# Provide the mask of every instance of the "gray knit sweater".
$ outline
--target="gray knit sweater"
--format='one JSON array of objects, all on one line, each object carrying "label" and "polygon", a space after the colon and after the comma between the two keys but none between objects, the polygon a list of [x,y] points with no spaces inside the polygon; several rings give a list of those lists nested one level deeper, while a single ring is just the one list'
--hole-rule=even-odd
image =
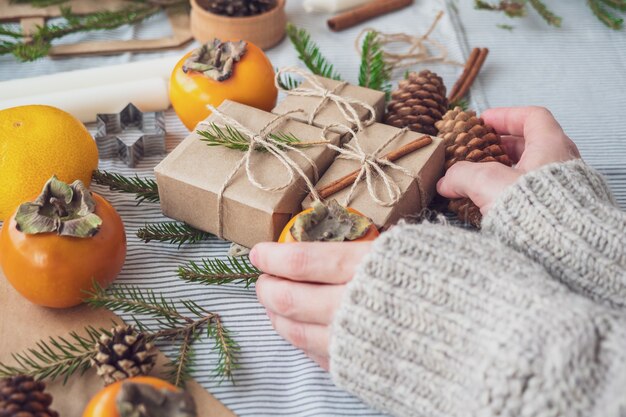
[{"label": "gray knit sweater", "polygon": [[526,175],[505,191],[485,218],[481,234],[441,225],[399,225],[381,236],[349,286],[342,306],[334,319],[331,346],[331,373],[336,383],[376,408],[397,416],[549,416],[626,417],[626,214],[617,208],[602,177],[579,160],[547,166]]}]

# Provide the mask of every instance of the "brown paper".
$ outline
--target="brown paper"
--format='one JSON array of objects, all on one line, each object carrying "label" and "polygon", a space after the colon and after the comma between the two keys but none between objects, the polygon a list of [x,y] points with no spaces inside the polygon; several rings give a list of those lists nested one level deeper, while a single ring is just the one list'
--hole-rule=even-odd
[{"label": "brown paper", "polygon": [[[342,82],[318,76],[314,77],[327,89],[340,96],[355,99],[363,102],[373,107],[375,111],[375,121],[381,121],[385,110],[385,93],[380,91],[370,89],[349,84],[336,89]],[[274,114],[284,114],[290,111],[299,109],[305,112],[292,114],[293,119],[308,123],[310,115],[324,98],[318,97],[307,97],[290,95],[287,91],[287,97],[278,104],[272,111]],[[323,128],[336,123],[341,123],[352,129],[358,127],[352,122],[348,122],[343,115],[336,104],[328,100],[317,113],[312,125]],[[355,105],[354,107],[361,120],[365,120],[370,117],[369,112],[361,106]],[[299,88],[310,88],[311,84],[307,81],[304,81]]]},{"label": "brown paper", "polygon": [[[40,307],[32,304],[19,295],[10,285],[0,270],[0,352],[0,361],[9,364],[15,363],[10,354],[21,352],[28,348],[33,347],[35,343],[53,336],[64,336],[73,331],[83,334],[81,330],[86,326],[111,328],[111,319],[121,323],[121,319],[108,310],[95,310],[87,306],[81,306],[70,309],[57,310]],[[56,411],[63,417],[79,417],[91,398],[103,388],[103,382],[92,369],[83,376],[76,375],[70,378],[65,386],[60,379],[46,385],[54,400],[51,408]],[[198,411],[198,417],[231,417],[236,416],[196,382],[188,381],[187,388],[194,398]],[[154,376],[163,375],[159,372],[167,361],[161,352],[159,354],[159,361],[153,372]]]},{"label": "brown paper", "polygon": [[[209,147],[193,132],[155,168],[162,211],[166,216],[183,221],[199,229],[212,233],[218,233],[218,192],[234,168],[244,156],[245,152],[221,147]],[[305,181],[296,174],[294,182],[284,189],[277,191],[262,191],[248,181],[245,167],[241,167],[225,190],[222,201],[224,238],[249,248],[258,242],[276,240],[289,219],[301,210],[301,202],[308,193]],[[260,183],[269,186],[279,186],[288,179],[288,174],[282,164],[268,152],[254,152],[252,159],[252,170]],[[253,131],[259,131],[277,115],[226,100],[218,109]],[[287,118],[273,130],[293,134],[306,143],[322,139],[322,130]],[[313,146],[301,149],[317,166],[320,177],[333,160],[336,152],[324,146]],[[314,182],[313,168],[304,158],[289,150],[288,155],[298,164],[310,179]],[[332,133],[325,137],[336,146],[339,141],[339,135]],[[219,117],[212,115],[206,120],[221,125],[226,124]]]},{"label": "brown paper", "polygon": [[[380,205],[373,200],[369,193],[364,178],[357,186],[348,205],[366,215],[380,228],[386,229],[404,217],[417,214],[428,205],[434,196],[436,183],[443,173],[444,159],[444,148],[442,139],[433,137],[433,143],[401,158],[393,163],[410,170],[414,177],[410,177],[401,171],[387,167],[383,169],[399,185],[402,195],[398,203],[391,207],[385,207]],[[365,154],[372,154],[379,146],[398,132],[397,128],[382,124],[375,123],[356,135]],[[326,185],[356,170],[361,168],[359,161],[337,158],[317,184],[315,188],[320,189]],[[408,131],[390,143],[379,153],[379,157],[425,135],[423,134]],[[388,198],[383,182],[380,178],[375,178],[374,183],[379,195],[385,202]],[[350,191],[350,186],[328,198],[335,199],[343,205]],[[312,201],[309,195],[303,202],[303,209],[311,206]]]}]

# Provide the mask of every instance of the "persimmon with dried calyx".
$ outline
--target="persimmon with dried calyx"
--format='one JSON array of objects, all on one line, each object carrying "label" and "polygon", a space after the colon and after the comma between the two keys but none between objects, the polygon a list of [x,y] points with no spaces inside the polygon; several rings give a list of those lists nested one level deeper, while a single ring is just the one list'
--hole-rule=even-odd
[{"label": "persimmon with dried calyx", "polygon": [[367,241],[376,239],[379,235],[378,229],[369,218],[356,210],[339,205],[336,201],[332,200],[327,206],[317,200],[311,208],[305,210],[293,217],[283,230],[278,241],[282,243],[316,241]]},{"label": "persimmon with dried calyx", "polygon": [[232,42],[224,42],[216,39],[186,54],[176,65],[171,75],[169,93],[171,103],[179,118],[189,130],[193,130],[198,123],[210,115],[209,104],[217,107],[227,99],[267,111],[271,111],[275,106],[278,92],[274,82],[274,69],[270,61],[260,48],[249,42],[244,41]]},{"label": "persimmon with dried calyx", "polygon": [[103,288],[107,286],[116,278],[123,266],[126,254],[126,239],[123,222],[113,207],[102,197],[87,190],[80,180],[69,185],[53,177],[45,185],[41,194],[35,201],[23,203],[3,225],[0,235],[0,265],[7,279],[18,292],[33,303],[43,306],[57,308],[71,307],[80,304],[85,295],[84,291],[92,289],[95,282]]},{"label": "persimmon with dried calyx", "polygon": [[119,381],[104,388],[91,399],[83,413],[83,417],[129,417],[140,416],[165,417],[197,417],[196,407],[192,397],[184,391],[163,380],[154,377],[142,376]]}]

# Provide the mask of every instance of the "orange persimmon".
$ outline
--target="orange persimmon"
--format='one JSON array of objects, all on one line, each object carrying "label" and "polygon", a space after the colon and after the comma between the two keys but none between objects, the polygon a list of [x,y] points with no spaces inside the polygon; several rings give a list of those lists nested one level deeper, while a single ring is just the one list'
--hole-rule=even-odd
[{"label": "orange persimmon", "polygon": [[[208,117],[211,112],[207,108],[208,104],[218,107],[224,100],[228,99],[267,111],[271,111],[275,105],[278,92],[274,82],[275,73],[272,64],[262,50],[250,42],[246,42],[245,52],[241,58],[232,64],[232,73],[225,79],[221,81],[214,79],[198,70],[189,69],[185,72],[184,67],[191,55],[199,50],[188,52],[176,65],[170,77],[170,100],[175,111],[183,123],[189,130],[193,130],[198,123]],[[212,47],[210,43],[202,47]]]},{"label": "orange persimmon", "polygon": [[[292,235],[291,230],[292,226],[294,225],[298,217],[312,212],[314,208],[308,208],[299,213],[290,220],[284,228],[281,233],[278,240],[279,243],[287,243],[298,242],[298,240]],[[372,223],[365,234],[359,238],[351,241],[353,242],[360,241],[371,241],[376,239],[380,234],[376,226]],[[362,213],[352,208],[347,207],[347,211],[360,216],[365,217]]]},{"label": "orange persimmon", "polygon": [[[126,254],[126,237],[123,223],[118,213],[104,198],[85,189],[79,181],[69,186],[53,177],[46,185],[42,194],[34,203],[23,203],[4,224],[0,232],[0,266],[9,282],[20,294],[33,303],[43,306],[57,308],[71,307],[80,304],[85,296],[84,291],[92,289],[95,281],[102,287],[106,287],[116,278],[123,266]],[[42,224],[46,227],[51,227],[49,220],[57,208],[65,211],[60,218],[72,223],[87,218],[87,226],[82,225],[77,229],[77,233],[85,233],[83,237],[67,234],[73,224],[66,225],[64,230],[34,230],[39,226],[33,221],[25,222],[23,228],[18,227],[18,217],[26,210],[26,216],[34,215],[45,219]],[[75,199],[65,207],[59,207],[63,202],[60,194],[46,194],[52,188],[66,187],[64,191],[76,185],[80,184],[80,190],[73,189],[73,194],[68,191],[70,200]],[[85,204],[91,205],[93,211],[83,216]],[[82,201],[80,206],[76,201],[78,193],[87,200]]]},{"label": "orange persimmon", "polygon": [[117,406],[116,400],[123,383],[129,382],[149,385],[159,390],[163,389],[174,392],[179,391],[176,387],[169,383],[158,378],[145,376],[131,378],[114,383],[106,387],[94,396],[88,404],[83,414],[83,417],[120,417]]}]

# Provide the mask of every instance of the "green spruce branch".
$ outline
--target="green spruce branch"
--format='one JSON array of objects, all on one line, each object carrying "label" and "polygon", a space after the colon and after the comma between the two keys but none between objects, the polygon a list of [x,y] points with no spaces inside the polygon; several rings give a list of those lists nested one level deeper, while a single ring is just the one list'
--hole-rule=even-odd
[{"label": "green spruce branch", "polygon": [[343,79],[335,70],[333,66],[322,54],[319,47],[312,40],[310,35],[305,29],[297,27],[289,22],[286,29],[287,35],[298,53],[300,59],[312,73],[327,78],[338,80]]},{"label": "green spruce branch", "polygon": [[[203,138],[200,139],[209,146],[221,146],[241,151],[248,151],[250,144],[250,138],[238,130],[227,124],[224,128],[212,122],[205,130],[197,130],[196,133]],[[327,142],[303,142],[293,134],[280,132],[276,132],[267,136],[280,144],[283,144],[295,147],[306,147],[317,144]],[[265,147],[258,144],[255,150],[260,151],[266,151]]]},{"label": "green spruce branch", "polygon": [[204,259],[199,263],[191,262],[178,268],[178,276],[185,281],[200,283],[206,285],[220,285],[228,283],[245,283],[246,288],[256,281],[262,272],[252,265],[247,257],[229,257],[225,260],[217,259]]},{"label": "green spruce branch", "polygon": [[136,234],[138,238],[147,243],[154,241],[178,244],[179,247],[186,243],[194,243],[214,239],[214,235],[194,228],[185,223],[175,222],[162,222],[160,223],[147,224],[143,227],[138,229]]},{"label": "green spruce branch", "polygon": [[391,93],[391,68],[384,58],[384,53],[378,37],[378,32],[374,31],[369,31],[365,36],[362,44],[361,59],[361,63],[359,73],[359,85],[365,87],[376,90],[383,91],[388,95]]},{"label": "green spruce branch", "polygon": [[155,180],[145,178],[141,178],[136,175],[133,177],[126,177],[122,175],[105,171],[95,170],[92,177],[94,182],[100,185],[107,186],[112,191],[118,191],[126,193],[135,194],[135,198],[139,204],[145,201],[152,202],[159,202],[158,186]]},{"label": "green spruce branch", "polygon": [[[80,15],[73,13],[70,7],[60,6],[61,16],[65,21],[58,23],[46,23],[39,27],[29,36],[21,32],[12,31],[8,25],[0,25],[0,34],[14,38],[14,41],[3,41],[0,45],[0,54],[12,54],[21,61],[31,61],[47,56],[54,40],[76,33],[103,30],[110,30],[125,25],[138,23],[166,8],[173,7],[179,8],[188,2],[181,0],[162,3],[155,0],[135,0],[122,9],[113,11],[104,10],[84,15]],[[65,3],[60,0],[20,0],[19,3],[27,3],[39,7],[45,7]]]},{"label": "green spruce branch", "polygon": [[[529,5],[550,25],[560,27],[563,20],[557,15],[541,0],[502,0],[496,3],[482,0],[475,0],[475,7],[482,10],[499,11],[510,17],[522,17],[527,15],[527,10]],[[597,18],[607,26],[616,30],[622,29],[624,19],[616,14],[615,11],[626,11],[626,0],[586,0],[588,6]]]}]

